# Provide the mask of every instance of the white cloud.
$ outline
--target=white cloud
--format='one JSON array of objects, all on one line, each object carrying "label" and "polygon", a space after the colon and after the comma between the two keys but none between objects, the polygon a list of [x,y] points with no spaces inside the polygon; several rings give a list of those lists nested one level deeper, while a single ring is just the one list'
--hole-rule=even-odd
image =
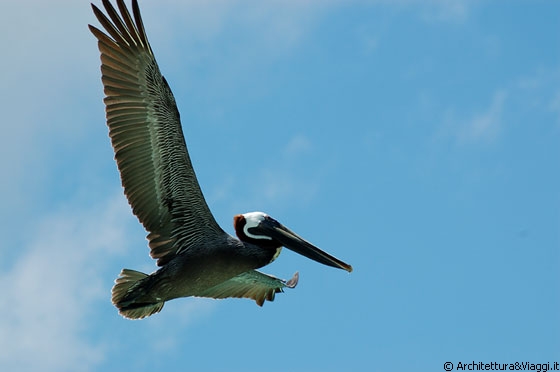
[{"label": "white cloud", "polygon": [[[241,32],[249,30],[251,47],[247,47],[246,42],[241,38],[234,44],[226,45],[228,49],[235,48],[243,51],[242,55],[243,59],[262,58],[264,52],[265,57],[281,55],[299,43],[303,35],[314,25],[314,21],[326,10],[343,2],[339,0],[303,1],[287,0],[258,1],[198,0],[184,1],[166,0],[158,2],[144,2],[140,4],[145,25],[157,51],[166,48],[165,53],[180,53],[176,45],[165,45],[164,40],[180,40],[183,49],[189,44],[189,58],[201,58],[216,45],[216,39],[223,37],[225,32]],[[177,24],[180,24],[181,32],[177,33]]]},{"label": "white cloud", "polygon": [[[245,203],[248,205],[270,205],[283,206],[309,203],[316,195],[320,187],[320,183],[316,171],[310,171],[304,174],[299,174],[288,164],[292,163],[288,160],[274,168],[268,167],[260,169],[257,179],[259,180],[258,185],[254,183],[250,185],[252,189],[250,194],[252,200]],[[296,156],[293,153],[291,157]]]},{"label": "white cloud", "polygon": [[[556,125],[560,124],[560,90],[557,89],[560,82],[560,65],[549,67],[540,66],[534,71],[521,77],[515,82],[514,87],[519,93],[518,101],[531,110],[542,112],[550,112],[556,115]],[[543,124],[548,122],[540,122]]]},{"label": "white cloud", "polygon": [[125,215],[131,213],[122,196],[108,200],[99,207],[82,211],[67,210],[44,218],[38,230],[33,232],[27,246],[18,248],[22,253],[11,266],[0,275],[0,286],[3,290],[3,299],[0,303],[0,330],[0,349],[0,365],[2,370],[53,370],[87,370],[103,359],[103,347],[87,341],[82,335],[87,329],[87,318],[94,317],[99,304],[109,299],[109,288],[104,288],[103,281],[108,258],[126,248],[124,224],[120,223]]},{"label": "white cloud", "polygon": [[[443,138],[454,138],[460,143],[466,144],[469,143],[491,142],[497,138],[502,130],[503,125],[502,120],[503,108],[505,104],[508,94],[506,90],[502,89],[495,92],[487,109],[479,113],[471,114],[471,119],[465,119],[457,118],[456,110],[452,108],[447,110],[444,114],[443,125],[440,127],[436,136]],[[468,116],[463,114],[461,116]]]},{"label": "white cloud", "polygon": [[[139,256],[143,253],[147,256],[147,248],[143,251],[135,246],[130,248],[131,211],[120,191],[94,208],[76,210],[79,205],[45,217],[26,246],[17,249],[22,252],[0,275],[0,286],[3,290],[0,306],[0,350],[0,370],[35,371],[78,371],[93,370],[107,358],[113,346],[96,341],[90,335],[96,332],[96,319],[110,306],[110,287],[119,270],[113,263],[115,256],[122,255],[129,250]],[[175,301],[165,307],[166,316],[155,316],[147,325],[152,338],[159,339],[151,346],[155,349],[176,344],[176,339],[189,324],[211,311],[214,305],[212,301],[201,299],[190,299],[186,301]],[[170,318],[177,331],[161,333],[161,329],[170,329]]]},{"label": "white cloud", "polygon": [[295,157],[310,150],[312,145],[309,139],[305,136],[301,134],[298,134],[293,136],[284,148],[284,156],[290,158]]},{"label": "white cloud", "polygon": [[207,200],[212,210],[218,204],[227,205],[223,213],[219,213],[218,209],[214,210],[217,220],[222,216],[226,216],[220,223],[227,229],[231,224],[231,216],[238,213],[297,204],[305,204],[312,200],[316,195],[320,186],[319,175],[324,164],[317,164],[316,168],[303,174],[298,173],[299,167],[293,165],[313,151],[313,143],[308,137],[300,133],[292,136],[277,152],[272,151],[267,155],[268,159],[256,169],[248,171],[241,176],[232,174],[225,176],[222,183],[212,188],[207,194]]},{"label": "white cloud", "polygon": [[468,142],[471,141],[490,141],[496,138],[501,129],[502,121],[501,119],[503,108],[507,95],[503,89],[494,93],[490,107],[484,112],[475,116],[463,125],[459,133],[459,140]]},{"label": "white cloud", "polygon": [[262,182],[260,186],[260,195],[267,201],[264,203],[269,203],[273,201],[276,203],[282,203],[289,201],[295,203],[303,201],[306,201],[313,196],[316,191],[317,186],[307,183],[303,180],[298,179],[287,171],[271,170],[263,170],[261,178]]},{"label": "white cloud", "polygon": [[[465,21],[469,16],[472,9],[479,2],[475,0],[464,1],[458,0],[355,0],[356,3],[375,4],[380,4],[384,6],[399,10],[403,10],[412,11],[422,19],[428,22],[450,22],[457,23]],[[339,3],[346,3],[342,0],[340,0]],[[317,0],[319,3],[321,0]]]},{"label": "white cloud", "polygon": [[445,0],[433,0],[429,1],[419,1],[418,4],[424,8],[422,15],[423,14],[424,19],[431,21],[456,22],[461,22],[468,18],[470,8],[474,5],[475,1]]},{"label": "white cloud", "polygon": [[[58,1],[3,2],[0,6],[0,42],[6,54],[0,61],[2,76],[0,109],[3,115],[2,126],[3,139],[0,148],[0,169],[5,176],[0,184],[0,195],[11,195],[3,201],[3,208],[13,211],[10,220],[29,219],[24,215],[37,213],[37,203],[41,204],[48,192],[45,187],[53,179],[52,170],[53,159],[59,157],[65,147],[77,145],[87,131],[85,121],[87,108],[101,108],[101,86],[99,82],[99,59],[94,40],[87,29],[87,22],[92,19],[86,2]],[[103,113],[100,109],[99,118],[103,119]]]}]

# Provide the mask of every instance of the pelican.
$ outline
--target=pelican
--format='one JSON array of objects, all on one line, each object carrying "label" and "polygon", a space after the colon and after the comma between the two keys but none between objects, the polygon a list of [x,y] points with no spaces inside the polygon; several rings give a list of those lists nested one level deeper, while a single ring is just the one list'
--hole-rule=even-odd
[{"label": "pelican", "polygon": [[228,234],[217,224],[203,196],[188,153],[175,100],[167,82],[160,72],[144,28],[137,0],[132,0],[132,18],[123,0],[117,0],[118,13],[108,0],[102,0],[107,16],[92,3],[93,11],[105,32],[89,24],[90,30],[96,38],[101,56],[101,70],[105,96],[107,126],[125,194],[133,212],[148,232],[147,238],[151,257],[157,260],[158,270],[150,275],[123,268],[112,289],[112,302],[126,319],[141,319],[161,311],[165,302],[176,298],[192,296],[214,298],[252,298],[261,307],[266,300],[273,301],[276,293],[296,286],[299,276],[297,272],[287,281],[255,271],[277,259],[283,246],[322,264],[352,272],[351,266],[314,246],[262,211],[235,215],[233,220],[236,238]]}]

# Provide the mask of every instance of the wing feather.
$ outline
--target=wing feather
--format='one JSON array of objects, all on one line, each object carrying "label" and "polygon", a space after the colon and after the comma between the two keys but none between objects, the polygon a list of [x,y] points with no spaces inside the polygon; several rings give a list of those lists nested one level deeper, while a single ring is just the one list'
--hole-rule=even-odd
[{"label": "wing feather", "polygon": [[107,16],[93,4],[93,11],[106,33],[90,25],[90,30],[97,39],[101,57],[102,80],[104,87],[107,124],[117,163],[125,193],[134,213],[147,230],[151,256],[158,260],[158,265],[162,266],[182,251],[225,233],[217,224],[206,203],[195,175],[187,149],[174,97],[165,79],[161,74],[146,35],[136,0],[132,1],[134,20],[131,16],[123,0],[116,0],[120,15],[108,0],[102,0]]},{"label": "wing feather", "polygon": [[273,301],[276,293],[283,292],[284,287],[293,288],[298,284],[299,274],[296,272],[292,278],[288,281],[283,280],[254,270],[250,270],[205,291],[197,296],[200,297],[207,297],[219,299],[228,298],[249,298],[255,300],[258,305],[262,306],[266,300]]}]

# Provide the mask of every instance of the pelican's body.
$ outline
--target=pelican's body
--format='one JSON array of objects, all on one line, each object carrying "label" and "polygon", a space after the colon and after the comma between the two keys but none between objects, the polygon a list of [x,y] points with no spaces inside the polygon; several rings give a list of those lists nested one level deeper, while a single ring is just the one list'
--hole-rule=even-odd
[{"label": "pelican's body", "polygon": [[120,16],[108,0],[102,0],[109,18],[93,5],[94,12],[107,34],[90,25],[90,29],[98,41],[102,64],[101,68],[104,87],[107,121],[110,136],[125,193],[134,213],[147,230],[151,257],[156,259],[160,269],[149,275],[125,268],[117,279],[112,291],[112,301],[125,318],[140,319],[160,311],[166,301],[180,297],[196,296],[216,298],[239,297],[253,298],[260,306],[285,287],[296,287],[298,274],[287,282],[254,270],[275,260],[283,246],[324,264],[350,271],[351,266],[320,250],[262,212],[253,212],[235,216],[234,223],[237,238],[228,234],[218,226],[205,201],[192,166],[182,131],[179,115],[172,92],[160,72],[147,39],[136,0],[132,0],[134,20],[121,0],[117,0]]}]

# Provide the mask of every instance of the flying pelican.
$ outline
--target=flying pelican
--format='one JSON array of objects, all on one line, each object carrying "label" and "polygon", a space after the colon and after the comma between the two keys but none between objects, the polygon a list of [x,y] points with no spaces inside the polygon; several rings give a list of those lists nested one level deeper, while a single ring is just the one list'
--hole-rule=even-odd
[{"label": "flying pelican", "polygon": [[134,213],[147,231],[151,258],[157,259],[158,270],[150,275],[123,268],[112,289],[112,301],[122,316],[132,319],[140,319],[159,312],[166,301],[180,297],[241,298],[253,298],[260,307],[266,300],[273,301],[275,294],[296,286],[299,277],[297,272],[288,282],[254,270],[275,261],[283,246],[320,263],[352,272],[352,267],[309,243],[263,212],[240,213],[234,217],[234,227],[238,239],[228,234],[217,224],[206,203],[195,175],[187,149],[174,97],[167,82],[160,72],[146,35],[137,0],[132,0],[133,20],[123,0],[117,0],[120,16],[108,0],[102,0],[108,17],[92,3],[93,11],[106,33],[91,25],[89,29],[97,39],[101,57],[102,80],[104,87],[107,124],[125,194]]}]

